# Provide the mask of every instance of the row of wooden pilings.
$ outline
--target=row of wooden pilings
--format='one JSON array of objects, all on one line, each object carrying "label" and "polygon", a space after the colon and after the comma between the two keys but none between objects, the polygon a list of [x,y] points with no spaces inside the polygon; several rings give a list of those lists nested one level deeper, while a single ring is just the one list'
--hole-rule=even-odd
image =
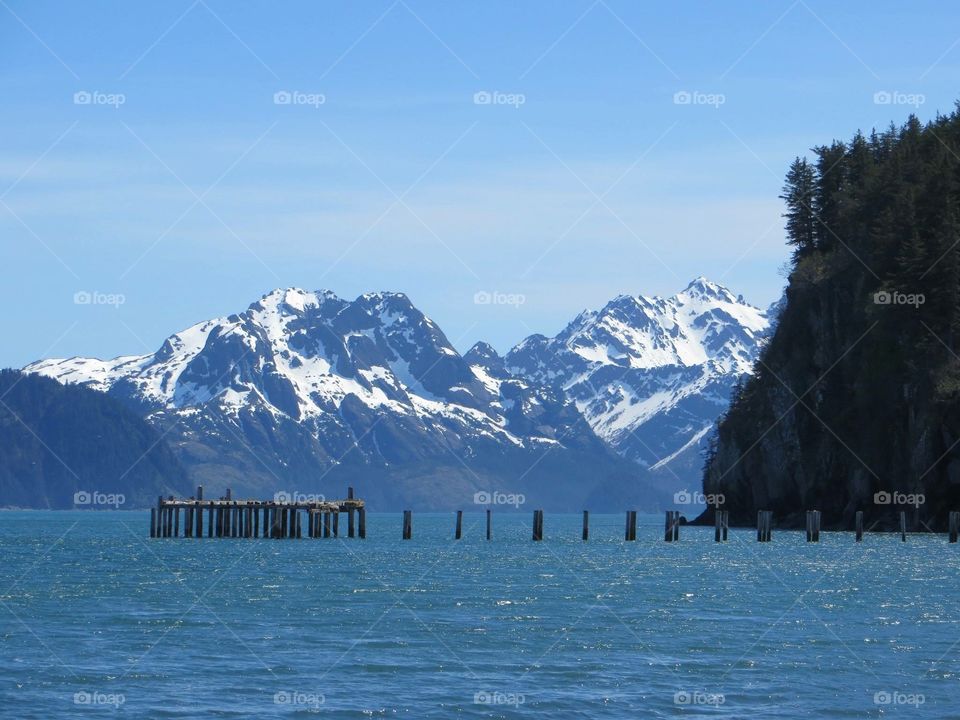
[{"label": "row of wooden pilings", "polygon": [[[203,500],[203,486],[198,486],[196,496],[186,499],[165,498],[159,496],[157,507],[151,509],[150,538],[204,538],[204,511],[206,511],[206,538],[302,538],[305,530],[308,538],[338,538],[340,513],[347,513],[347,537],[366,538],[366,510],[364,501],[354,498],[353,489],[349,487],[347,500],[326,501],[292,502],[282,499],[273,501],[233,500],[229,488],[224,496],[217,500]],[[181,535],[181,509],[185,518]],[[306,523],[302,523],[302,515],[306,515]]]},{"label": "row of wooden pilings", "polygon": [[[773,512],[769,510],[759,510],[757,522],[757,542],[772,542]],[[806,514],[806,542],[820,542],[822,512],[818,510],[808,510]],[[667,510],[665,514],[664,542],[678,542],[681,516],[679,511]],[[729,532],[729,511],[717,509],[714,513],[714,542],[727,542]],[[626,513],[625,541],[637,541],[637,511],[629,509]],[[956,543],[960,534],[960,512],[950,511],[948,518],[948,538],[950,543]],[[533,510],[532,539],[539,542],[543,539],[544,510]],[[403,539],[412,539],[412,511],[405,510],[403,516]],[[855,540],[860,543],[863,539],[863,510],[855,513]],[[899,531],[902,541],[906,542],[906,512],[899,512]],[[583,512],[582,539],[589,540],[589,510]],[[456,514],[455,538],[459,540],[462,536],[462,511],[458,510]],[[486,511],[486,540],[492,539],[492,526],[491,509]]]},{"label": "row of wooden pilings", "polygon": [[[364,501],[354,498],[353,488],[349,488],[347,500],[306,502],[232,500],[229,488],[225,496],[217,500],[205,501],[201,485],[195,497],[183,500],[159,497],[157,507],[151,509],[150,536],[159,538],[182,537],[204,538],[204,510],[206,510],[206,538],[302,538],[301,511],[306,515],[306,534],[308,538],[339,538],[339,518],[342,511],[348,514],[347,538],[366,538],[366,510]],[[759,510],[757,520],[757,542],[768,542],[772,540],[773,511]],[[664,542],[678,542],[681,519],[679,511],[669,510],[665,512]],[[714,542],[727,542],[729,527],[729,511],[717,509],[714,513]],[[820,542],[821,510],[808,510],[806,514],[806,542]],[[637,510],[627,510],[624,539],[631,542],[637,540]],[[542,542],[544,534],[544,510],[533,510],[532,540]],[[950,543],[956,543],[960,534],[960,512],[950,511],[948,518],[948,537]],[[403,510],[402,540],[410,540],[413,533],[412,510]],[[855,517],[855,535],[857,543],[863,540],[863,511],[857,511]],[[454,538],[460,540],[463,534],[463,510],[457,510]],[[582,540],[589,540],[589,511],[584,510],[582,517]],[[899,516],[899,533],[902,541],[906,542],[906,512],[900,511]],[[492,540],[492,510],[486,509],[486,540]],[[185,512],[182,536],[180,517],[181,509]]]},{"label": "row of wooden pilings", "polygon": [[[806,526],[805,533],[807,542],[819,542],[821,529],[821,510],[807,510],[806,515]],[[758,514],[757,529],[757,541],[762,542],[769,542],[772,537],[771,531],[772,511],[760,510]],[[957,543],[960,535],[960,511],[950,511],[948,515],[948,543]],[[855,542],[862,542],[864,531],[864,511],[855,511]],[[898,513],[898,531],[902,542],[906,542],[907,536],[907,523],[905,510]],[[715,516],[725,515],[727,511],[716,511]]]}]

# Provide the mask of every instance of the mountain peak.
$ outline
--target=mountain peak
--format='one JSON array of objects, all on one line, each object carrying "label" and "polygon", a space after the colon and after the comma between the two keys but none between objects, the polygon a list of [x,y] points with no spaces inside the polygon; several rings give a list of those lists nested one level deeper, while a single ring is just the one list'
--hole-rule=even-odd
[{"label": "mountain peak", "polygon": [[300,288],[290,287],[286,288],[277,288],[263,295],[260,299],[249,306],[249,310],[257,310],[270,309],[279,310],[282,306],[302,313],[307,307],[316,307],[328,300],[338,300],[337,295],[331,291],[327,290],[308,291]]},{"label": "mountain peak", "polygon": [[464,360],[470,365],[477,365],[487,368],[500,366],[501,368],[504,360],[499,354],[489,343],[482,341],[478,341],[463,356]]},{"label": "mountain peak", "polygon": [[691,281],[685,289],[678,294],[706,299],[720,300],[726,302],[742,302],[742,298],[738,298],[727,288],[717,283],[712,282],[703,276],[698,276]]}]

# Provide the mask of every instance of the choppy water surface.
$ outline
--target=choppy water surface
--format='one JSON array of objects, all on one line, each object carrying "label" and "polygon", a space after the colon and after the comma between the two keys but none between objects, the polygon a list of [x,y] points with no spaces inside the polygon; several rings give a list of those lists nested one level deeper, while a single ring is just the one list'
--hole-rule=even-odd
[{"label": "choppy water surface", "polygon": [[464,540],[452,541],[453,515],[414,515],[414,539],[402,543],[400,514],[369,515],[367,540],[149,540],[147,513],[125,512],[0,512],[0,716],[26,718],[120,715],[135,717],[514,717],[595,718],[696,716],[750,718],[829,717],[957,717],[960,713],[960,545],[948,545],[944,536],[869,536],[858,546],[850,534],[825,533],[820,545],[806,545],[800,533],[775,532],[772,544],[757,544],[749,531],[733,530],[728,544],[715,545],[709,529],[683,528],[679,544],[662,543],[659,517],[643,517],[637,542],[624,543],[622,516],[592,516],[590,542],[579,540],[580,516],[546,516],[544,542],[530,542],[530,513],[495,515],[494,541],[485,542],[482,513],[464,515]]}]

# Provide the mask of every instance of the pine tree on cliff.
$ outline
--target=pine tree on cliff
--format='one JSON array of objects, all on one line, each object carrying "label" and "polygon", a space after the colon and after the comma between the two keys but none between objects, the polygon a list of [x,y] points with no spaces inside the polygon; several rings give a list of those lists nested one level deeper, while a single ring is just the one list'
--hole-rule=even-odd
[{"label": "pine tree on cliff", "polygon": [[807,160],[797,157],[791,165],[787,175],[781,198],[785,201],[787,210],[784,215],[786,222],[787,242],[794,247],[796,256],[803,256],[812,252],[815,246],[816,226],[817,221],[813,203],[816,184],[816,177],[813,169]]}]

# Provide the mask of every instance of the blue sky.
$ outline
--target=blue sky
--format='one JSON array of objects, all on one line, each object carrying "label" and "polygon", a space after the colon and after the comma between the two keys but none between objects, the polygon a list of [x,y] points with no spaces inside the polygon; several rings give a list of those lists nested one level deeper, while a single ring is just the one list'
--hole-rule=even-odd
[{"label": "blue sky", "polygon": [[[625,0],[455,3],[418,0],[347,2],[63,2],[0,0],[0,276],[6,296],[0,366],[17,366],[47,356],[138,354],[155,350],[166,336],[202,319],[238,312],[273,287],[328,288],[347,298],[378,289],[403,291],[442,327],[460,350],[483,338],[502,351],[532,332],[555,333],[583,308],[597,307],[619,293],[671,295],[702,273],[763,307],[777,297],[784,281],[779,269],[786,259],[778,195],[788,161],[817,144],[917,114],[923,119],[953,108],[960,57],[960,12],[946,3],[781,1],[640,3]],[[476,303],[482,292],[523,297],[523,303]]]}]

